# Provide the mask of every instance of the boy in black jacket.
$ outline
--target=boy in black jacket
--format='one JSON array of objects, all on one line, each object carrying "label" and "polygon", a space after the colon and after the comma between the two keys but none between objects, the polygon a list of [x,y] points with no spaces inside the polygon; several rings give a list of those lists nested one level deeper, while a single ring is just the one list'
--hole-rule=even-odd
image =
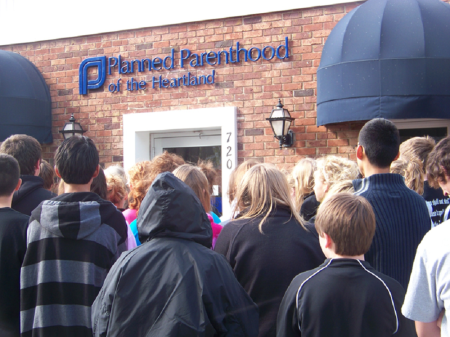
[{"label": "boy in black jacket", "polygon": [[12,209],[11,205],[14,192],[18,190],[21,184],[19,165],[16,159],[9,155],[5,154],[0,154],[0,336],[5,337],[14,337],[19,336],[19,321],[20,313],[19,309],[20,301],[20,270],[24,257],[26,249],[26,234],[29,217]]},{"label": "boy in black jacket", "polygon": [[397,281],[375,270],[363,259],[370,246],[375,232],[375,215],[368,201],[362,197],[346,193],[342,193],[330,197],[320,206],[316,220],[316,226],[322,250],[327,258],[323,264],[317,268],[300,274],[294,279],[286,292],[280,307],[277,320],[277,336],[330,337],[338,337],[347,336],[352,337],[415,336],[414,324],[402,315],[400,309],[404,299],[405,291]]}]

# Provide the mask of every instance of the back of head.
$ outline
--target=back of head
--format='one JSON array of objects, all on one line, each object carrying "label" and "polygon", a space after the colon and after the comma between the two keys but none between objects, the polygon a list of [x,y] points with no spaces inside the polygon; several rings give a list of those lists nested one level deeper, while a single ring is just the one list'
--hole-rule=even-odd
[{"label": "back of head", "polygon": [[41,146],[37,140],[33,137],[21,134],[19,134],[8,137],[2,144],[0,148],[0,152],[13,156],[19,163],[20,169],[22,175],[30,175],[34,176],[37,162],[41,159]]},{"label": "back of head", "polygon": [[111,166],[110,166],[104,170],[105,176],[112,175],[120,177],[123,181],[126,186],[127,184],[127,178],[126,173],[123,167],[118,165],[113,165]]},{"label": "back of head", "polygon": [[44,183],[43,188],[48,190],[51,189],[54,183],[54,170],[52,166],[45,160],[41,160],[39,177],[43,178]]},{"label": "back of head", "polygon": [[425,170],[429,153],[433,150],[436,144],[434,139],[429,136],[424,137],[414,137],[407,140],[400,144],[400,156],[409,159],[414,159],[422,163],[422,169]]},{"label": "back of head", "polygon": [[296,164],[292,172],[292,176],[293,180],[295,195],[295,201],[296,209],[299,211],[305,195],[309,194],[313,192],[314,184],[314,172],[316,168],[316,161],[311,158],[303,158]]},{"label": "back of head", "polygon": [[435,188],[439,188],[439,182],[446,183],[447,179],[450,175],[450,136],[447,136],[438,143],[433,150],[428,156],[426,170],[427,178],[429,185]]},{"label": "back of head", "polygon": [[74,136],[65,140],[58,148],[55,154],[55,165],[62,179],[68,184],[85,184],[89,183],[95,172],[99,164],[99,155],[96,146],[92,140],[84,136],[79,137]]},{"label": "back of head", "polygon": [[151,161],[145,161],[137,163],[130,168],[128,172],[130,188],[129,197],[128,195],[129,203],[129,207],[132,209],[139,210],[140,205],[146,194],[148,189],[154,180],[151,177]]},{"label": "back of head", "polygon": [[213,192],[213,187],[216,183],[217,176],[217,172],[214,168],[214,166],[212,162],[208,160],[209,161],[205,161],[199,160],[197,165],[206,177],[208,181],[209,187],[209,193],[212,194]]},{"label": "back of head", "polygon": [[100,167],[98,175],[94,178],[90,187],[90,191],[99,195],[102,199],[107,200],[107,187],[106,178],[103,169]]},{"label": "back of head", "polygon": [[151,173],[150,171],[152,181],[160,174],[164,172],[172,172],[178,167],[186,163],[183,158],[175,154],[164,151],[164,153],[153,158],[151,162]]},{"label": "back of head", "polygon": [[299,223],[303,226],[303,221],[296,210],[290,197],[288,183],[284,174],[273,165],[265,164],[258,164],[249,169],[245,174],[238,187],[236,197],[237,202],[236,207],[240,212],[239,219],[250,219],[261,216],[263,217],[259,225],[262,232],[262,225],[270,213],[277,205],[281,205],[290,209],[292,215],[296,218]]},{"label": "back of head", "polygon": [[416,191],[418,194],[422,195],[424,190],[424,175],[421,163],[413,158],[409,159],[405,158],[401,158],[391,163],[390,172],[402,175],[405,179],[405,183],[409,189]]},{"label": "back of head", "polygon": [[330,155],[317,159],[316,176],[323,177],[325,183],[331,188],[335,184],[342,181],[347,180],[353,180],[357,178],[359,174],[359,171],[357,163],[346,158]]},{"label": "back of head", "polygon": [[121,176],[113,174],[107,174],[109,175],[105,175],[106,179],[107,189],[107,200],[108,200],[117,206],[118,205],[125,199],[126,195],[126,186]]},{"label": "back of head", "polygon": [[335,253],[342,256],[357,256],[365,254],[370,248],[375,231],[376,226],[375,215],[370,204],[364,197],[358,196],[348,193],[338,193],[326,199],[319,207],[315,223],[316,230],[322,237],[323,233],[329,234],[335,245]]},{"label": "back of head", "polygon": [[203,206],[205,212],[209,212],[211,208],[210,199],[209,186],[208,181],[206,177],[200,168],[187,164],[185,164],[180,166],[174,170],[173,174],[191,188],[195,193],[199,199]]},{"label": "back of head", "polygon": [[388,168],[399,152],[400,138],[397,127],[391,121],[381,118],[376,118],[366,123],[361,130],[359,134],[359,143],[364,149],[367,157],[371,165],[380,168]]},{"label": "back of head", "polygon": [[229,200],[230,203],[234,200],[236,195],[237,189],[245,173],[251,168],[259,163],[258,161],[251,159],[246,161],[245,161],[238,166],[231,174],[229,180],[228,192]]},{"label": "back of head", "polygon": [[14,191],[18,183],[20,176],[20,170],[18,161],[12,156],[7,154],[2,153],[0,156],[0,197],[7,197],[11,195]]}]

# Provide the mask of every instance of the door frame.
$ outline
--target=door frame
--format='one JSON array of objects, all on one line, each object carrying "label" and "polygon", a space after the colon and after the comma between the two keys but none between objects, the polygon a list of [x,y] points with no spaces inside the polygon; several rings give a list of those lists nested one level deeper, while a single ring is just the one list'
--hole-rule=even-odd
[{"label": "door frame", "polygon": [[151,159],[151,134],[176,133],[189,131],[219,129],[221,130],[222,170],[222,203],[223,217],[228,219],[231,215],[231,209],[228,198],[228,189],[229,177],[231,173],[237,165],[237,107],[223,107],[219,108],[210,108],[186,110],[165,111],[127,114],[123,115],[123,143],[124,167],[127,172],[135,163]]}]

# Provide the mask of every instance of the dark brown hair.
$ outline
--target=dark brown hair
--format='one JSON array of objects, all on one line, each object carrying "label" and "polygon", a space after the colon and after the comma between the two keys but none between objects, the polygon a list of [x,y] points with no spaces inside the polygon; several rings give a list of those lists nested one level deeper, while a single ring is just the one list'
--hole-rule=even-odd
[{"label": "dark brown hair", "polygon": [[13,135],[6,139],[2,144],[0,148],[0,152],[11,155],[18,161],[20,168],[21,175],[29,175],[34,176],[37,162],[41,159],[41,146],[38,141],[34,138],[30,136],[22,134],[16,134],[18,135]]},{"label": "dark brown hair", "polygon": [[45,160],[41,160],[39,177],[43,178],[44,183],[43,188],[49,190],[51,189],[54,183],[54,179],[55,173],[53,167]]},{"label": "dark brown hair", "polygon": [[208,181],[209,189],[209,193],[212,194],[213,192],[213,187],[216,183],[217,176],[218,176],[217,172],[214,168],[213,162],[209,161],[205,161],[199,160],[197,165],[206,177]]},{"label": "dark brown hair", "polygon": [[356,256],[364,254],[369,250],[375,233],[376,223],[374,212],[370,204],[364,197],[358,196],[348,193],[338,193],[328,198],[320,205],[315,222],[315,226],[317,231],[322,237],[323,233],[328,234],[335,244],[335,253],[344,256]]},{"label": "dark brown hair", "polygon": [[428,156],[426,170],[427,178],[429,185],[435,188],[440,188],[439,182],[446,183],[447,179],[450,175],[450,136],[447,136],[438,143],[433,150]]},{"label": "dark brown hair", "polygon": [[102,168],[100,166],[99,170],[99,174],[93,180],[90,189],[91,192],[95,193],[101,197],[102,199],[107,200],[107,187],[106,178]]}]

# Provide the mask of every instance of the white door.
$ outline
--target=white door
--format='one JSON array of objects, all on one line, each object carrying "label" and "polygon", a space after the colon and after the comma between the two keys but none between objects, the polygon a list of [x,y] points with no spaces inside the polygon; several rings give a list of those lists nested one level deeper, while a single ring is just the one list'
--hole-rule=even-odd
[{"label": "white door", "polygon": [[211,161],[218,174],[216,182],[213,186],[213,191],[212,200],[213,210],[217,215],[222,216],[222,181],[221,148],[221,130],[204,130],[166,133],[157,133],[151,135],[151,158],[161,154],[165,151],[179,155],[188,163],[196,165],[199,160],[207,161]]}]

